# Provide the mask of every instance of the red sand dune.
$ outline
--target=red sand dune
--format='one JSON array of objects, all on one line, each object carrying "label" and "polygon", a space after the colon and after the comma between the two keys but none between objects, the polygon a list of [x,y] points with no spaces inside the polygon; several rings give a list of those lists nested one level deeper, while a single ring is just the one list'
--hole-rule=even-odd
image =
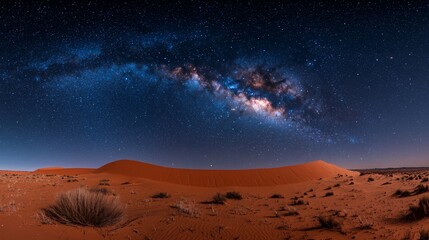
[{"label": "red sand dune", "polygon": [[168,168],[131,160],[121,160],[109,163],[95,170],[94,173],[110,173],[142,178],[158,181],[184,185],[207,187],[242,186],[270,186],[295,183],[336,176],[337,174],[350,175],[356,175],[357,173],[333,165],[320,160],[297,165],[275,168],[260,169],[238,170],[204,170],[182,169]]}]

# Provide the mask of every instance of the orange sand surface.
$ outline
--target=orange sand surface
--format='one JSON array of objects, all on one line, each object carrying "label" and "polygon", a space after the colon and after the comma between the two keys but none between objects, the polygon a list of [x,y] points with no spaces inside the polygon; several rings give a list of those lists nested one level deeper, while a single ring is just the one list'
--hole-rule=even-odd
[{"label": "orange sand surface", "polygon": [[[61,168],[41,169],[31,172],[0,171],[0,239],[38,239],[42,240],[57,239],[312,239],[401,239],[409,233],[416,240],[421,229],[429,230],[429,218],[413,222],[402,221],[402,217],[411,205],[416,205],[422,196],[429,196],[425,193],[403,197],[392,196],[399,189],[412,191],[422,180],[429,172],[380,174],[373,173],[360,176],[359,173],[347,170],[322,161],[316,161],[300,165],[268,169],[238,170],[204,170],[172,169],[129,160],[121,160],[106,165],[98,169],[67,169]],[[61,192],[80,187],[90,188],[99,187],[108,189],[115,194],[126,208],[124,218],[115,225],[101,228],[64,225],[42,219],[39,214],[40,210],[55,202],[57,195]],[[237,190],[242,196],[242,200],[229,199],[222,205],[210,203],[213,195]],[[339,229],[320,228],[318,216],[332,216],[341,224]],[[150,196],[160,192],[168,192],[169,198],[157,199]],[[281,194],[285,198],[269,198],[274,194]],[[334,196],[324,196],[328,192],[332,192]],[[297,215],[287,215],[292,211],[296,211]],[[186,211],[176,206],[185,207]],[[375,181],[367,181],[370,177]],[[298,205],[296,200],[302,200]]]}]

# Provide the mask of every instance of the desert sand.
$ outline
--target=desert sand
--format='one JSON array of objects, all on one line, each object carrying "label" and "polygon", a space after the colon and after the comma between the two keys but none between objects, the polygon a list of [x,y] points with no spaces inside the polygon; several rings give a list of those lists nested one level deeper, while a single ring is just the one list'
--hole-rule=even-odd
[{"label": "desert sand", "polygon": [[[386,172],[368,171],[363,174],[355,171],[350,171],[323,161],[316,161],[294,166],[266,169],[236,170],[196,170],[167,168],[130,160],[119,160],[96,169],[74,168],[44,168],[32,172],[0,171],[0,239],[204,239],[405,239],[418,239],[419,230],[429,230],[429,218],[413,221],[405,221],[403,217],[411,206],[417,204],[419,199],[429,193],[414,193],[415,186],[428,183],[423,180],[429,176],[429,171],[425,169]],[[40,214],[42,209],[54,203],[60,192],[80,188],[105,188],[115,195],[125,207],[125,214],[121,221],[113,225],[104,227],[86,227],[61,224],[46,218]],[[227,199],[225,204],[214,204],[211,198],[217,193],[225,194],[231,190],[241,194],[242,200]],[[318,217],[333,217],[339,225],[332,229],[321,227]],[[398,189],[411,191],[410,196],[398,196],[394,194]],[[169,198],[155,198],[151,196],[161,192],[168,192]],[[276,193],[278,198],[272,198]]]}]

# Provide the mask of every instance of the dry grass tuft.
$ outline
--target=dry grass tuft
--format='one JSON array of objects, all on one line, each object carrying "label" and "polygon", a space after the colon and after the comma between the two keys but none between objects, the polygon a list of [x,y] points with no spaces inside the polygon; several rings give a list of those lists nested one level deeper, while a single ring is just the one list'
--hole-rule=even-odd
[{"label": "dry grass tuft", "polygon": [[414,193],[415,194],[421,194],[429,191],[429,189],[428,185],[424,186],[423,184],[420,184],[415,188]]},{"label": "dry grass tuft", "polygon": [[43,214],[47,217],[57,222],[64,224],[101,227],[114,224],[121,220],[124,214],[124,209],[118,198],[110,195],[107,195],[102,192],[92,191],[82,188],[78,188],[78,189],[60,193],[55,203],[47,208],[42,209]]},{"label": "dry grass tuft", "polygon": [[333,216],[318,216],[318,220],[322,228],[331,229],[338,229],[342,226],[341,225]]},{"label": "dry grass tuft", "polygon": [[152,198],[169,198],[170,196],[168,193],[164,192],[160,192],[158,193],[153,195]]},{"label": "dry grass tuft", "polygon": [[231,199],[240,200],[242,199],[242,195],[238,192],[234,191],[230,192],[227,192],[225,196],[227,199]]},{"label": "dry grass tuft", "polygon": [[285,198],[280,194],[272,194],[274,195],[270,196],[270,198],[278,198],[276,199]]},{"label": "dry grass tuft", "polygon": [[325,197],[332,196],[335,194],[332,192],[326,192],[325,195]]},{"label": "dry grass tuft", "polygon": [[179,213],[192,217],[196,217],[196,218],[200,217],[201,214],[198,208],[196,208],[195,204],[192,202],[182,200],[177,202],[172,206],[171,207],[178,210],[179,212]]},{"label": "dry grass tuft", "polygon": [[210,203],[217,204],[225,204],[226,201],[226,197],[223,195],[219,193],[215,194],[212,198],[212,202]]},{"label": "dry grass tuft", "polygon": [[409,210],[409,211],[405,217],[406,219],[411,220],[418,220],[427,217],[429,217],[429,197],[424,197],[420,199],[419,202],[418,206],[411,206]]}]

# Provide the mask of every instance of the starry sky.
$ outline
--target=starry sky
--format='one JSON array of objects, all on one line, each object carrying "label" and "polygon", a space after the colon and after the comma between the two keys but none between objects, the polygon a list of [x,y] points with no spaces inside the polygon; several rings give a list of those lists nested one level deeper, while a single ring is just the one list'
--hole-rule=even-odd
[{"label": "starry sky", "polygon": [[108,4],[101,1],[56,3],[48,1],[33,1],[29,3],[16,1],[0,5],[0,168],[30,170],[45,166],[96,167],[117,159],[135,159],[169,167],[219,169],[235,169],[284,166],[320,159],[349,168],[424,166],[429,165],[429,1],[383,1],[361,2],[347,1],[300,3],[293,1],[270,2],[258,1],[223,3],[212,1],[177,2],[147,1]]}]

